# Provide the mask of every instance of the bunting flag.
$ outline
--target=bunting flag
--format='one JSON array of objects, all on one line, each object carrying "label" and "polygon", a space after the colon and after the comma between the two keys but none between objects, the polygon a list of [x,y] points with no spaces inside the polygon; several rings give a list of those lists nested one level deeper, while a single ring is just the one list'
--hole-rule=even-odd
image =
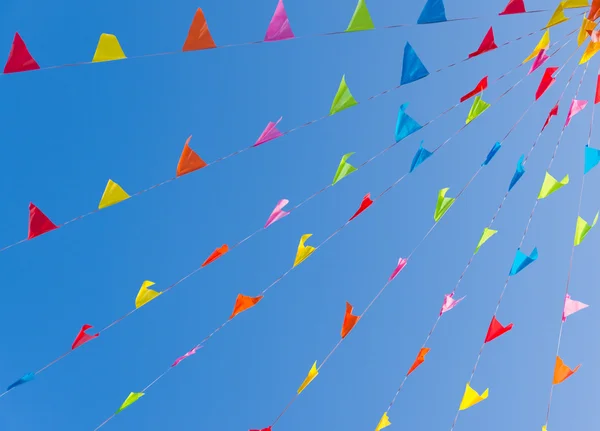
[{"label": "bunting flag", "polygon": [[251,431],[272,431],[272,426],[267,426],[269,427],[258,430],[248,430]]},{"label": "bunting flag", "polygon": [[41,210],[32,203],[29,203],[29,218],[28,235],[27,239],[30,240],[36,237],[58,228]]},{"label": "bunting flag", "polygon": [[183,52],[208,49],[211,49],[217,47],[212,37],[203,12],[201,8],[198,8],[195,14],[182,49]]},{"label": "bunting flag", "polygon": [[526,63],[538,56],[539,52],[542,50],[547,50],[549,49],[551,40],[550,39],[550,35],[549,30],[546,30],[544,34],[532,52],[522,63]]},{"label": "bunting flag", "polygon": [[573,117],[580,112],[586,107],[588,102],[584,100],[579,100],[573,99],[570,106],[568,114],[566,119],[565,126],[566,127],[569,125],[572,118]]},{"label": "bunting flag", "polygon": [[471,407],[488,398],[489,393],[489,389],[487,389],[480,395],[473,389],[471,387],[469,383],[467,383],[463,397],[460,405],[459,410],[463,411]]},{"label": "bunting flag", "polygon": [[210,264],[221,257],[229,251],[229,248],[227,244],[223,244],[222,246],[214,250],[209,257],[205,260],[201,266],[204,267]]},{"label": "bunting flag", "polygon": [[332,183],[333,186],[338,182],[358,169],[347,162],[348,158],[355,154],[353,151],[352,153],[348,153],[343,156],[338,167]]},{"label": "bunting flag", "polygon": [[404,50],[403,63],[401,79],[401,85],[405,85],[421,79],[429,75],[428,71],[409,42],[406,42]]},{"label": "bunting flag", "polygon": [[350,222],[373,204],[373,202],[370,196],[370,193],[366,193],[368,194],[363,197],[363,199],[359,208],[349,220]]},{"label": "bunting flag", "polygon": [[468,124],[478,117],[490,107],[491,105],[486,102],[478,95],[475,98],[472,106],[467,117],[465,124]]},{"label": "bunting flag", "polygon": [[337,92],[334,98],[333,102],[331,106],[329,115],[333,115],[348,108],[352,107],[358,104],[347,85],[345,79],[345,75],[343,75]]},{"label": "bunting flag", "polygon": [[274,123],[270,121],[253,146],[254,147],[260,146],[265,143],[283,136],[283,134],[277,128],[277,126],[282,119],[281,117]]},{"label": "bunting flag", "polygon": [[588,0],[565,0],[561,3],[565,9],[576,8],[585,8],[589,7]]},{"label": "bunting flag", "polygon": [[92,326],[87,324],[84,324],[72,344],[71,349],[74,350],[79,347],[95,338],[99,336],[99,333],[92,335],[87,334],[85,331],[92,328]]},{"label": "bunting flag", "polygon": [[387,427],[391,425],[391,423],[388,417],[387,412],[385,412],[382,416],[375,430],[376,431],[380,431]]},{"label": "bunting flag", "polygon": [[495,235],[498,231],[486,227],[483,232],[476,248],[474,254],[478,253],[478,252],[482,245],[486,243],[491,237]]},{"label": "bunting flag", "polygon": [[283,208],[290,202],[286,199],[281,199],[277,204],[271,214],[267,220],[266,224],[264,226],[265,229],[274,223],[280,220],[286,216],[290,214],[290,212],[283,211]]},{"label": "bunting flag", "polygon": [[532,263],[538,259],[538,253],[537,248],[534,248],[530,256],[528,256],[522,252],[520,248],[516,251],[516,255],[511,268],[509,275],[513,276],[517,274],[528,266]]},{"label": "bunting flag", "polygon": [[516,170],[511,180],[508,191],[509,190],[510,192],[512,189],[523,175],[524,175],[525,171],[523,164],[525,155],[521,155],[521,156],[518,161],[517,164]]},{"label": "bunting flag", "polygon": [[513,328],[513,324],[511,323],[506,326],[504,326],[497,320],[495,316],[493,316],[485,339],[484,343],[487,343],[504,334],[509,331]]},{"label": "bunting flag", "polygon": [[503,11],[499,13],[499,15],[503,15],[516,14],[525,13],[526,11],[525,7],[524,0],[509,0],[508,4],[506,6]]},{"label": "bunting flag", "polygon": [[552,117],[558,115],[558,104],[554,106],[548,115],[546,120],[542,128],[542,132],[545,128],[549,123]]},{"label": "bunting flag", "polygon": [[579,63],[580,65],[584,64],[589,61],[592,57],[594,57],[599,50],[600,52],[600,42],[591,40],[588,44],[585,51],[581,58]]},{"label": "bunting flag", "polygon": [[403,258],[399,258],[398,262],[396,267],[390,276],[388,280],[388,283],[394,280],[396,277],[402,270],[406,265],[408,261],[407,259]]},{"label": "bunting flag", "polygon": [[116,36],[111,34],[101,33],[98,44],[92,60],[93,63],[110,61],[126,59],[127,58],[124,53]]},{"label": "bunting flag", "polygon": [[197,350],[198,350],[203,347],[201,346],[197,346],[195,347],[186,353],[182,356],[176,359],[172,365],[171,364],[171,368],[175,367],[181,362],[191,356],[195,354],[196,354]]},{"label": "bunting flag", "polygon": [[420,165],[430,157],[434,154],[433,153],[429,151],[422,146],[423,142],[422,140],[419,147],[419,148],[416,153],[412,160],[410,168],[409,173],[411,173]]},{"label": "bunting flag", "polygon": [[301,263],[309,257],[317,248],[310,246],[305,246],[305,242],[313,235],[311,234],[305,234],[300,239],[295,259],[293,267],[295,267]]},{"label": "bunting flag", "polygon": [[579,31],[577,40],[578,46],[581,46],[583,43],[595,28],[597,24],[596,22],[590,20],[585,17],[583,17],[583,19],[581,27]]},{"label": "bunting flag", "polygon": [[567,21],[569,18],[566,17],[564,13],[564,8],[563,3],[559,3],[558,7],[557,8],[548,22],[545,28],[549,28]]},{"label": "bunting flag", "polygon": [[501,146],[500,142],[496,142],[486,157],[484,161],[481,165],[481,166],[485,166],[489,164],[501,147]]},{"label": "bunting flag", "polygon": [[417,21],[417,24],[426,24],[443,22],[447,21],[445,13],[445,9],[444,5],[443,0],[427,0],[427,1]]},{"label": "bunting flag", "polygon": [[243,295],[238,293],[232,314],[230,315],[229,320],[233,319],[235,317],[239,314],[255,306],[259,302],[263,299],[263,296],[252,297]]},{"label": "bunting flag", "polygon": [[411,117],[405,112],[408,106],[408,103],[405,103],[400,106],[396,125],[395,132],[395,138],[396,142],[398,142],[419,130],[423,127],[418,123]]},{"label": "bunting flag", "polygon": [[595,94],[594,104],[598,104],[600,101],[600,73],[597,77],[596,89]]},{"label": "bunting flag", "polygon": [[558,69],[558,67],[548,67],[545,71],[537,90],[536,91],[535,98],[536,102],[550,87],[555,81],[557,79],[552,76]]},{"label": "bunting flag", "polygon": [[35,379],[35,374],[31,372],[30,372],[21,377],[21,378],[10,385],[8,386],[7,391],[9,391],[13,389],[18,386],[22,385]]},{"label": "bunting flag", "polygon": [[421,348],[417,357],[409,370],[406,375],[407,376],[408,376],[414,371],[423,363],[424,363],[426,355],[430,352],[430,348]]},{"label": "bunting flag", "polygon": [[145,394],[141,392],[137,393],[131,392],[129,395],[119,408],[115,413],[115,415],[121,412],[144,396]]},{"label": "bunting flag", "polygon": [[264,40],[266,42],[278,41],[295,38],[295,37],[290,25],[289,20],[284,5],[283,0],[279,0],[278,4],[268,27]]},{"label": "bunting flag", "polygon": [[39,70],[41,68],[30,53],[26,45],[18,32],[16,32],[13,41],[3,73],[5,74],[23,72],[35,70]]},{"label": "bunting flag", "polygon": [[588,19],[594,21],[599,17],[600,13],[600,0],[592,0],[592,4],[588,15]]},{"label": "bunting flag", "polygon": [[479,47],[477,50],[469,54],[469,59],[474,57],[490,51],[498,48],[495,42],[494,38],[493,27],[490,27]]},{"label": "bunting flag", "polygon": [[455,293],[452,293],[444,295],[444,300],[439,315],[440,316],[449,311],[459,304],[461,301],[465,299],[465,297],[460,298],[456,300],[453,298],[454,294]]},{"label": "bunting flag", "polygon": [[569,183],[569,176],[567,175],[559,182],[552,176],[547,172],[546,172],[544,181],[538,196],[538,199],[542,199],[546,198],[563,187]]},{"label": "bunting flag", "polygon": [[465,101],[478,94],[481,94],[484,90],[488,88],[488,78],[486,75],[477,85],[473,90],[462,97],[461,97],[460,101],[461,103]]},{"label": "bunting flag", "polygon": [[590,147],[586,144],[585,151],[584,174],[586,174],[592,170],[596,166],[597,166],[600,161],[600,150],[595,148]]},{"label": "bunting flag", "polygon": [[375,29],[375,27],[372,20],[365,2],[365,0],[359,0],[355,10],[350,22],[345,32],[351,32],[369,30]]},{"label": "bunting flag", "polygon": [[546,50],[541,50],[538,54],[538,55],[535,59],[528,73],[529,76],[532,73],[544,64],[549,58],[550,57],[546,54]]},{"label": "bunting flag", "polygon": [[455,202],[455,198],[449,198],[445,196],[449,188],[443,188],[438,193],[438,197],[434,214],[434,221],[437,223]]},{"label": "bunting flag", "polygon": [[598,212],[595,217],[591,225],[586,222],[582,217],[578,216],[576,224],[576,231],[574,239],[574,246],[579,246],[585,238],[589,232],[597,223],[600,212]]},{"label": "bunting flag", "polygon": [[317,362],[315,361],[310,370],[307,376],[297,391],[298,396],[318,375],[318,371],[316,366]]},{"label": "bunting flag", "polygon": [[350,303],[346,302],[346,307],[345,314],[341,331],[341,337],[342,339],[346,337],[354,327],[361,317],[352,314],[353,308]]},{"label": "bunting flag", "polygon": [[156,284],[154,282],[146,280],[142,284],[136,297],[135,302],[136,309],[141,307],[151,301],[163,293],[148,288]]},{"label": "bunting flag", "polygon": [[207,166],[206,162],[195,152],[189,147],[189,143],[192,137],[193,136],[189,136],[184,144],[184,148],[180,157],[176,171],[176,177],[179,177],[203,168]]},{"label": "bunting flag", "polygon": [[98,209],[103,209],[121,202],[125,200],[130,198],[130,194],[129,196],[120,185],[109,179],[102,196],[99,204]]},{"label": "bunting flag", "polygon": [[564,364],[563,360],[557,355],[555,366],[553,380],[553,384],[556,385],[561,383],[578,371],[580,364],[574,369],[569,368],[568,366]]},{"label": "bunting flag", "polygon": [[588,305],[583,303],[579,301],[572,300],[568,292],[565,297],[563,312],[562,319],[563,322],[566,322],[568,316],[569,316],[588,307]]}]

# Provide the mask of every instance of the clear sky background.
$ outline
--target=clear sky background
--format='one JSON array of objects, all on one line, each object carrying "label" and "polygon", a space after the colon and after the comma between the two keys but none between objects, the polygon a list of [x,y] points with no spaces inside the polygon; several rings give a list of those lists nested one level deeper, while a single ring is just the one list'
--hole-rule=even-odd
[{"label": "clear sky background", "polygon": [[[343,73],[359,101],[399,84],[404,43],[409,40],[430,71],[462,59],[475,50],[491,24],[499,44],[544,26],[551,14],[497,17],[505,1],[474,2],[446,1],[447,17],[484,16],[479,20],[315,38],[4,76],[0,77],[2,246],[27,236],[28,202],[33,201],[58,224],[95,208],[110,177],[132,193],[173,176],[185,139],[193,133],[192,146],[207,162],[253,143],[267,123],[283,116],[282,131],[327,114]],[[160,291],[198,266],[218,245],[237,242],[263,225],[279,198],[297,203],[331,182],[342,154],[356,152],[350,161],[357,165],[393,142],[398,106],[410,101],[409,114],[423,124],[453,104],[486,74],[491,80],[518,65],[539,41],[540,33],[369,102],[3,253],[0,257],[0,383],[6,386],[65,352],[84,323],[101,328],[132,308],[141,282],[152,279]],[[538,70],[273,289],[257,307],[239,316],[192,358],[183,363],[104,429],[118,430],[244,430],[267,427],[291,399],[314,361],[322,361],[339,338],[346,300],[360,313],[388,278],[399,257],[408,255],[430,228],[438,190],[448,186],[453,197],[477,169],[496,140],[500,140],[532,101],[543,71]],[[433,149],[463,125],[470,105],[464,104],[138,312],[0,401],[0,429],[8,431],[91,430],[117,409],[130,391],[139,391],[228,317],[238,293],[256,295],[292,265],[300,235],[312,232],[311,244],[320,243],[352,215],[367,192],[377,194],[406,172],[420,141]],[[581,49],[546,95],[532,109],[493,160],[450,211],[275,429],[287,430],[373,430],[437,316],[444,294],[450,292],[507,188],[519,156],[528,150],[580,57]],[[472,386],[479,391],[490,388],[490,399],[461,414],[457,431],[539,430],[544,423],[583,169],[583,155],[592,111],[591,104],[568,127],[551,172],[557,179],[568,173],[572,183],[539,204],[523,249],[539,248],[540,260],[511,280],[498,316],[502,323],[514,322],[515,329],[487,346]],[[128,56],[181,49],[196,7],[202,7],[218,45],[263,39],[276,0],[154,2],[106,0],[101,2],[8,0],[0,4],[0,45],[8,53],[14,32],[18,30],[41,66],[91,60],[100,32],[116,34]],[[542,180],[580,76],[580,68],[566,94],[559,117],[550,124],[494,226],[500,231],[480,252],[457,293],[468,298],[442,320],[431,341],[426,363],[409,379],[390,415],[393,430],[449,429]],[[575,255],[571,295],[592,306],[567,321],[561,353],[568,365],[584,364],[578,374],[556,388],[549,430],[582,430],[598,424],[599,348],[594,338],[598,305],[597,270],[598,233],[593,230]],[[295,34],[305,35],[346,29],[355,6],[355,0],[286,0],[286,6]],[[376,26],[416,22],[424,2],[367,1]],[[590,221],[600,204],[596,191],[600,170],[587,175],[581,216]],[[491,102],[527,72],[527,66],[487,89],[483,97]],[[597,62],[592,60],[579,97],[593,101]],[[551,32],[554,41],[581,24],[579,16]],[[560,66],[575,49],[574,41],[547,64]],[[553,8],[555,2],[528,0],[528,9]]]}]

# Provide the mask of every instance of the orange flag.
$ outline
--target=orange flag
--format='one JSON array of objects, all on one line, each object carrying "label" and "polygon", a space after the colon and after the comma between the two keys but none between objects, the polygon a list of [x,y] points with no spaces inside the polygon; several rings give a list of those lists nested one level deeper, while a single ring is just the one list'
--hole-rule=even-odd
[{"label": "orange flag", "polygon": [[349,334],[360,318],[360,317],[352,314],[353,308],[350,303],[346,302],[346,309],[342,328],[341,333],[341,337],[344,338]]},{"label": "orange flag", "polygon": [[195,152],[189,147],[189,143],[192,137],[191,135],[186,141],[177,167],[176,176],[178,177],[192,172],[198,170],[207,166],[206,162]]},{"label": "orange flag", "polygon": [[202,9],[198,8],[195,15],[182,50],[184,51],[191,51],[215,48],[216,45],[211,35],[205,18]]},{"label": "orange flag", "polygon": [[204,262],[202,265],[203,268],[216,260],[229,251],[227,244],[225,244],[215,250]]},{"label": "orange flag", "polygon": [[575,369],[571,370],[568,366],[564,364],[563,360],[557,355],[556,361],[553,380],[553,384],[556,385],[561,383],[571,376],[576,372],[577,372],[581,365],[578,365]]},{"label": "orange flag", "polygon": [[409,375],[415,370],[425,361],[425,357],[431,349],[427,348],[421,348],[419,353],[417,357],[407,374],[407,376]]},{"label": "orange flag", "polygon": [[249,309],[256,305],[264,296],[251,297],[240,294],[238,294],[234,307],[234,309],[229,319],[232,319],[240,313]]}]

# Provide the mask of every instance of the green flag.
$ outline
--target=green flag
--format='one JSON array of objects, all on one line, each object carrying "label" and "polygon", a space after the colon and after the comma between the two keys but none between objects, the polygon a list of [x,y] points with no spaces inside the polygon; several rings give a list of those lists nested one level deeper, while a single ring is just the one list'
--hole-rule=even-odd
[{"label": "green flag", "polygon": [[466,120],[466,124],[468,124],[482,114],[486,110],[487,110],[491,105],[483,100],[480,96],[476,96],[476,97],[470,110],[468,116]]},{"label": "green flag", "polygon": [[335,185],[339,181],[357,170],[355,167],[348,163],[347,164],[347,159],[355,153],[348,153],[343,156],[334,177],[332,185]]},{"label": "green flag", "polygon": [[345,31],[348,32],[360,31],[367,30],[371,30],[375,28],[369,12],[365,2],[365,0],[359,0],[353,15],[349,24]]},{"label": "green flag", "polygon": [[345,75],[343,75],[337,92],[334,98],[330,111],[330,115],[335,114],[345,109],[349,108],[358,104],[359,103],[355,100],[348,87],[345,80]]},{"label": "green flag", "polygon": [[486,227],[483,232],[474,253],[475,254],[478,252],[482,245],[498,232],[497,230],[490,229]]},{"label": "green flag", "polygon": [[574,245],[577,246],[581,244],[581,243],[587,235],[590,230],[596,225],[600,213],[597,213],[593,221],[592,225],[588,224],[583,218],[579,216],[577,220],[575,237],[574,240]]},{"label": "green flag", "polygon": [[538,196],[538,199],[543,199],[560,189],[569,183],[569,176],[567,175],[559,182],[552,176],[547,172],[546,172],[544,181],[541,189]]},{"label": "green flag", "polygon": [[115,413],[116,414],[117,414],[125,409],[135,402],[140,398],[145,395],[145,394],[141,392],[139,393],[134,393],[132,391],[120,407]]},{"label": "green flag", "polygon": [[442,217],[454,203],[456,199],[454,198],[448,198],[444,196],[450,188],[444,188],[439,191],[438,196],[437,202],[435,210],[434,217],[435,222],[438,222]]}]

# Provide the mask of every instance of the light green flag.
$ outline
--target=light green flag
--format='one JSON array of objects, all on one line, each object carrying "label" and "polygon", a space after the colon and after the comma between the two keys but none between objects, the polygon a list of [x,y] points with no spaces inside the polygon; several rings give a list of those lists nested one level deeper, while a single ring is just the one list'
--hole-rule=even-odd
[{"label": "light green flag", "polygon": [[116,414],[120,413],[122,411],[134,403],[140,398],[146,394],[142,393],[143,392],[137,393],[131,392],[121,406],[115,413]]},{"label": "light green flag", "polygon": [[456,199],[454,198],[448,198],[444,196],[450,188],[444,188],[439,191],[438,196],[437,202],[435,210],[434,217],[435,222],[438,222],[442,217],[454,203]]},{"label": "light green flag", "polygon": [[567,175],[559,182],[552,176],[547,172],[546,172],[544,181],[541,189],[538,196],[538,199],[543,199],[560,189],[569,183],[569,176]]},{"label": "light green flag", "polygon": [[347,159],[355,153],[353,152],[351,153],[345,154],[342,158],[335,175],[333,181],[332,185],[335,185],[339,181],[358,169],[348,163],[347,164]]},{"label": "light green flag", "polygon": [[483,100],[480,96],[476,96],[476,97],[470,110],[468,116],[466,120],[466,124],[468,124],[479,116],[491,106],[491,105]]},{"label": "light green flag", "polygon": [[337,92],[334,98],[330,111],[330,116],[351,107],[357,105],[358,103],[353,96],[350,91],[346,83],[345,79],[345,75],[343,75]]},{"label": "light green flag", "polygon": [[577,220],[576,227],[576,231],[574,241],[574,245],[576,246],[580,245],[587,235],[590,230],[596,225],[600,212],[596,214],[596,215],[593,221],[592,225],[588,224],[583,218],[579,216]]},{"label": "light green flag", "polygon": [[474,253],[475,254],[478,252],[482,245],[498,232],[497,230],[490,229],[486,227],[483,232]]},{"label": "light green flag", "polygon": [[371,30],[375,28],[369,12],[365,2],[365,0],[359,0],[353,15],[349,24],[345,31],[348,32]]}]

